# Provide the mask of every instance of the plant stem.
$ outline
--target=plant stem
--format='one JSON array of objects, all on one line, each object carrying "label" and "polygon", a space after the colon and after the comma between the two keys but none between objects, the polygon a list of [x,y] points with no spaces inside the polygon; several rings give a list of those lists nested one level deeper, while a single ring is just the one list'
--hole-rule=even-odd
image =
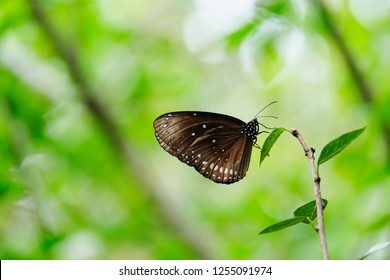
[{"label": "plant stem", "polygon": [[303,138],[301,134],[294,128],[292,128],[291,131],[293,135],[297,138],[302,147],[305,152],[306,157],[308,158],[312,175],[314,186],[315,195],[316,201],[317,216],[318,222],[317,230],[319,234],[322,253],[324,261],[329,259],[328,253],[327,244],[325,233],[324,221],[322,200],[320,188],[320,182],[321,180],[318,174],[316,167],[314,153],[314,149],[308,147]]}]

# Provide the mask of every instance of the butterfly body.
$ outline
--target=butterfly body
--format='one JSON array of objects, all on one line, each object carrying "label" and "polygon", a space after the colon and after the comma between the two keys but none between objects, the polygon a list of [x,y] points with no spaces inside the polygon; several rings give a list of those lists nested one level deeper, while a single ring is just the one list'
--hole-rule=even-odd
[{"label": "butterfly body", "polygon": [[217,183],[229,184],[239,181],[245,176],[249,166],[252,148],[256,142],[259,131],[259,124],[256,118],[247,123],[231,116],[215,113],[195,111],[193,112],[184,111],[182,112],[173,112],[161,115],[154,122],[155,135],[162,148],[169,153],[188,165],[194,167],[199,173]]}]

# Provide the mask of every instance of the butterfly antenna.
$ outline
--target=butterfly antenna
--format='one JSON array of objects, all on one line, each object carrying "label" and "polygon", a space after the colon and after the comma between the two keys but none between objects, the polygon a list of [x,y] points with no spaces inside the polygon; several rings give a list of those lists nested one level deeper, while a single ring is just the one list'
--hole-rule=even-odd
[{"label": "butterfly antenna", "polygon": [[[257,118],[260,113],[273,104],[277,102],[278,101],[274,101],[270,103],[263,108],[256,114],[254,118]],[[271,116],[263,116],[266,117],[271,117],[275,118],[277,117]]]}]

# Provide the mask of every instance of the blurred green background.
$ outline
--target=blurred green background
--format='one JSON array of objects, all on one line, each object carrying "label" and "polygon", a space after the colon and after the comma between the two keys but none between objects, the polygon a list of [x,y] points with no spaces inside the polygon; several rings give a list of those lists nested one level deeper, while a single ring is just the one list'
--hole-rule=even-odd
[{"label": "blurred green background", "polygon": [[[165,152],[156,142],[152,124],[155,118],[166,112],[180,110],[201,110],[229,114],[245,121],[251,120],[259,110],[272,101],[279,101],[262,113],[279,117],[259,119],[267,126],[297,128],[310,146],[319,152],[325,144],[343,133],[368,125],[366,132],[342,153],[321,167],[322,195],[330,202],[324,214],[330,259],[357,259],[373,245],[390,240],[390,78],[390,4],[387,0],[311,1],[157,0],[1,0],[0,9],[0,259],[321,259],[318,236],[311,228],[303,224],[272,234],[258,236],[258,232],[273,223],[291,217],[294,209],[314,198],[309,165],[299,144],[294,137],[284,133],[264,163],[259,169],[260,151],[254,148],[251,167],[243,181],[230,185],[220,185],[206,179]],[[387,250],[375,254],[369,258],[390,259],[390,254]],[[260,145],[266,138],[263,133],[257,141]]]}]

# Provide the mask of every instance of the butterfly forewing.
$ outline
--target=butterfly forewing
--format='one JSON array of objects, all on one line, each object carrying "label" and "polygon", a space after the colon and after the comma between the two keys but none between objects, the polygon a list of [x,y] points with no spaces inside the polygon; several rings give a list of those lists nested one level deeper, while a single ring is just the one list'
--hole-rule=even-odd
[{"label": "butterfly forewing", "polygon": [[[227,184],[236,182],[244,177],[249,166],[252,148],[255,137],[258,133],[257,120],[254,120],[248,124],[236,118],[229,116],[220,114],[204,112],[173,112],[162,115],[154,121],[155,135],[160,145],[169,153],[188,165],[193,167],[204,176],[218,183],[223,183]],[[251,129],[251,134],[243,133],[243,128],[248,126],[252,122]]]}]

